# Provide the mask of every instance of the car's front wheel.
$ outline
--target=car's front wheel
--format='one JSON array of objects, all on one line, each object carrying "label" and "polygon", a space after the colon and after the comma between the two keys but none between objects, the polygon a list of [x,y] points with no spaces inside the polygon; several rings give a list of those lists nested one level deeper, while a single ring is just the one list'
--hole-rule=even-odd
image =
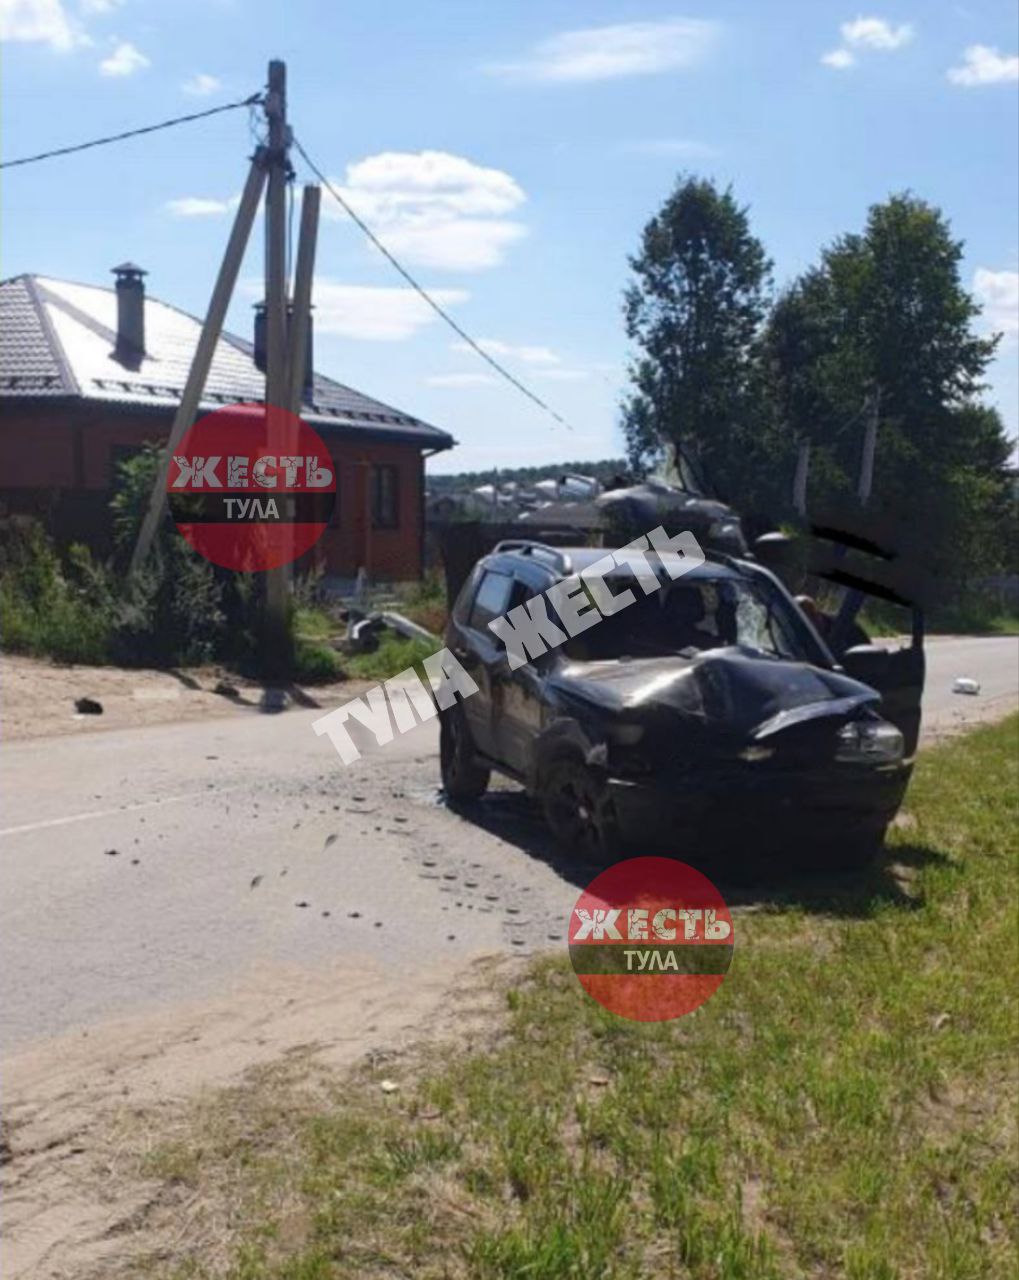
[{"label": "car's front wheel", "polygon": [[478,762],[463,711],[455,704],[450,710],[440,714],[440,765],[442,785],[447,797],[452,800],[468,800],[477,798],[486,791],[490,778],[490,770]]},{"label": "car's front wheel", "polygon": [[546,821],[556,839],[571,851],[593,859],[603,859],[618,855],[620,847],[620,837],[614,806],[601,778],[579,760],[565,758],[552,763],[547,772],[541,790],[541,802]]}]

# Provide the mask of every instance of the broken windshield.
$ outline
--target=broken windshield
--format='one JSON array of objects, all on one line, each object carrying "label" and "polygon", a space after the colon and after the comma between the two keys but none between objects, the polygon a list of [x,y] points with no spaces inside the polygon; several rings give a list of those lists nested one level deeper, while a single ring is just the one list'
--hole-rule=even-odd
[{"label": "broken windshield", "polygon": [[809,652],[787,602],[766,584],[749,583],[735,578],[686,580],[667,585],[647,597],[629,574],[613,574],[609,580],[614,595],[628,588],[634,593],[634,603],[569,640],[564,647],[565,655],[574,660],[587,661],[674,655],[693,656],[701,652],[734,646],[777,658],[816,662],[817,655]]}]

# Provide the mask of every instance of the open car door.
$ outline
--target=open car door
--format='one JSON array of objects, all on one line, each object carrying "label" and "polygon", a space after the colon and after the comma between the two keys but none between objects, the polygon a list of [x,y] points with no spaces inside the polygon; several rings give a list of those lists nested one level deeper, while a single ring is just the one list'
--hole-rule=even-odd
[{"label": "open car door", "polygon": [[[789,572],[820,578],[843,591],[841,603],[825,638],[833,654],[847,674],[872,687],[882,695],[881,713],[903,734],[905,757],[914,756],[919,738],[925,671],[923,604],[933,593],[932,573],[903,522],[877,518],[857,507],[826,512],[824,518],[811,524],[806,536],[782,536],[774,543],[767,535],[754,543],[758,558],[784,578]],[[867,596],[908,609],[911,633],[909,643],[881,645],[860,642],[856,617]]]},{"label": "open car door", "polygon": [[904,755],[909,759],[916,753],[921,723],[921,702],[925,679],[923,614],[914,609],[912,634],[910,644],[888,647],[871,644],[851,647],[842,654],[841,663],[847,674],[874,688],[882,695],[881,714],[898,728],[904,737]]}]

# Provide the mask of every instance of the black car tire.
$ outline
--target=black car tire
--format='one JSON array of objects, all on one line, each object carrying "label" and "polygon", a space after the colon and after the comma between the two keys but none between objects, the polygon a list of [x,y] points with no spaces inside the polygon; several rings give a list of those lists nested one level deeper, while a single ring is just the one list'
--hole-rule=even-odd
[{"label": "black car tire", "polygon": [[554,836],[572,852],[594,859],[603,859],[618,856],[621,846],[620,836],[614,805],[600,776],[577,759],[561,758],[550,765],[545,774],[540,794],[542,808],[546,821]]},{"label": "black car tire", "polygon": [[489,784],[491,771],[477,761],[464,713],[457,704],[440,715],[440,764],[442,785],[447,797],[453,801],[476,799],[484,793]]}]

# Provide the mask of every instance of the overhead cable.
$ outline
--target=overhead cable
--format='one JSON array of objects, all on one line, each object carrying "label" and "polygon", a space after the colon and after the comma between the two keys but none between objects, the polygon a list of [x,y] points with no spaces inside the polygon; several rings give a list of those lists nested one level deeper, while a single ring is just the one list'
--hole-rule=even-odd
[{"label": "overhead cable", "polygon": [[225,112],[255,105],[263,99],[259,92],[245,99],[221,105],[130,130],[12,160],[0,162],[0,169],[4,169],[27,165],[119,142],[213,116]]},{"label": "overhead cable", "polygon": [[482,347],[428,292],[404,267],[312,160],[296,136],[292,140],[294,147],[324,187],[371,242],[410,286],[427,304],[464,342],[504,379],[567,430],[573,431],[571,424]]}]

